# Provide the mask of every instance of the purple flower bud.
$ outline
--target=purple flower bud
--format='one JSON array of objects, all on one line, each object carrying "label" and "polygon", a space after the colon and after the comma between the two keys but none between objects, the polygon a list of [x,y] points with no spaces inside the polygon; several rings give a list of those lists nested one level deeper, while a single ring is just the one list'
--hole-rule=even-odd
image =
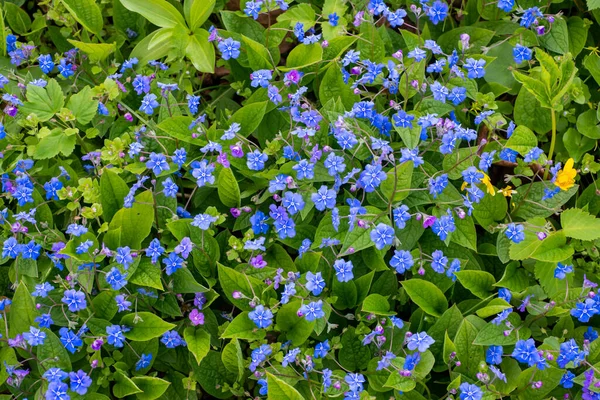
[{"label": "purple flower bud", "polygon": [[461,362],[460,361],[456,361],[456,366],[459,367],[461,366]]},{"label": "purple flower bud", "polygon": [[554,20],[554,16],[549,16],[548,15],[547,20],[549,23],[553,23],[555,19]]},{"label": "purple flower bud", "polygon": [[536,27],[537,34],[541,36],[542,35],[544,35],[545,31],[545,26],[541,25],[540,25]]},{"label": "purple flower bud", "polygon": [[357,66],[353,67],[352,67],[350,71],[350,74],[355,75],[359,75],[361,72],[361,68]]},{"label": "purple flower bud", "polygon": [[281,196],[277,195],[279,194],[274,194],[273,196],[273,200],[276,202],[280,202],[282,200]]},{"label": "purple flower bud", "polygon": [[347,251],[348,254],[353,254],[355,251],[354,247],[349,247]]},{"label": "purple flower bud", "polygon": [[329,42],[326,40],[325,40],[321,43],[321,47],[323,48],[327,48],[329,46]]},{"label": "purple flower bud", "polygon": [[96,351],[100,350],[102,346],[104,343],[103,339],[100,338],[95,340],[94,341],[91,346],[92,349]]},{"label": "purple flower bud", "polygon": [[244,156],[244,153],[240,145],[236,144],[237,145],[231,145],[230,148],[232,156],[236,158],[240,158]]},{"label": "purple flower bud", "polygon": [[509,330],[505,330],[503,333],[504,336],[507,337],[510,335],[511,331]]},{"label": "purple flower bud", "polygon": [[537,237],[540,241],[545,239],[547,236],[548,235],[544,232],[540,231],[541,232],[537,232]]},{"label": "purple flower bud", "polygon": [[100,362],[96,359],[92,361],[90,365],[91,365],[91,368],[97,368],[97,367],[99,363]]},{"label": "purple flower bud", "polygon": [[252,212],[252,208],[248,206],[243,206],[241,210],[246,213]]},{"label": "purple flower bud", "polygon": [[421,276],[425,275],[425,269],[421,266],[418,270],[418,274]]},{"label": "purple flower bud", "polygon": [[341,384],[340,381],[336,381],[333,385],[333,387],[337,390],[339,390],[341,388]]},{"label": "purple flower bud", "polygon": [[392,54],[392,56],[398,60],[402,60],[403,56],[403,54],[402,50],[398,50],[398,51]]},{"label": "purple flower bud", "polygon": [[426,216],[423,221],[423,228],[428,228],[432,226],[434,226],[433,225],[437,219],[435,216]]},{"label": "purple flower bud", "polygon": [[237,208],[231,208],[230,211],[231,215],[235,218],[238,218],[241,214],[241,210]]},{"label": "purple flower bud", "polygon": [[13,117],[17,114],[18,110],[19,109],[15,106],[9,105],[5,107],[4,111],[8,116]]},{"label": "purple flower bud", "polygon": [[357,225],[361,228],[365,229],[368,228],[368,222],[367,222],[363,220],[360,219],[357,221]]},{"label": "purple flower bud", "polygon": [[412,80],[411,82],[411,86],[415,89],[418,89],[419,88],[419,84],[418,80]]},{"label": "purple flower bud", "polygon": [[133,122],[133,117],[131,113],[128,112],[124,114],[124,117],[127,121],[132,122]]},{"label": "purple flower bud", "polygon": [[235,291],[232,293],[232,297],[235,299],[240,299],[244,296],[243,295],[240,291]]}]

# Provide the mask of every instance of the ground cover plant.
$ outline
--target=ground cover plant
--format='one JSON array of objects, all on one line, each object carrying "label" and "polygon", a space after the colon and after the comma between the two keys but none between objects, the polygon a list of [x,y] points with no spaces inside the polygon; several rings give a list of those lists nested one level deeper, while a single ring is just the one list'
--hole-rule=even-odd
[{"label": "ground cover plant", "polygon": [[348,399],[600,399],[600,296],[595,294],[600,280],[600,198],[596,180],[598,172],[600,54],[598,50],[600,1],[445,0],[231,0],[5,0],[1,6],[0,81],[2,108],[0,128],[0,399],[197,399],[201,398]]}]

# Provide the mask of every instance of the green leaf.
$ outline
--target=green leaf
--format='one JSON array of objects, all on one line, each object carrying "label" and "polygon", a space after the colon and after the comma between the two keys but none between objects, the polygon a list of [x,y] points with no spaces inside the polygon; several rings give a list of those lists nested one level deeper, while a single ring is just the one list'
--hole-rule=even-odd
[{"label": "green leaf", "polygon": [[172,47],[171,41],[164,41],[152,47],[151,44],[155,39],[165,32],[168,28],[162,28],[152,32],[142,39],[138,43],[132,51],[129,57],[135,57],[139,59],[139,65],[145,65],[149,61],[163,58],[168,54]]},{"label": "green leaf", "polygon": [[112,290],[104,290],[94,297],[92,301],[92,308],[94,311],[94,316],[100,319],[111,320],[115,316],[118,311],[118,307],[115,298],[119,293],[119,292]]},{"label": "green leaf", "polygon": [[186,23],[182,15],[175,7],[165,0],[120,0],[124,7],[132,11],[140,14],[154,25],[164,28],[171,28],[179,25],[185,27]]},{"label": "green leaf", "polygon": [[204,392],[213,397],[220,399],[227,399],[232,397],[231,391],[227,390],[223,391],[222,386],[226,383],[232,383],[236,376],[225,368],[218,352],[210,351],[198,367],[194,362],[190,363],[194,372],[194,377],[197,382],[199,382]]},{"label": "green leaf", "polygon": [[[519,329],[512,329],[507,337],[503,334],[507,327],[503,324],[497,325],[490,323],[488,323],[479,331],[473,343],[477,345],[485,346],[496,345],[508,346],[513,345],[520,339],[527,339],[531,334],[531,330],[528,328],[523,326]],[[517,314],[513,313],[509,315],[508,320],[514,326],[520,326],[522,322]]]},{"label": "green leaf", "polygon": [[43,137],[35,147],[34,156],[35,159],[47,159],[55,157],[60,153],[65,156],[69,156],[74,150],[76,143],[76,135],[67,135],[63,129],[55,129],[49,134]]},{"label": "green leaf", "polygon": [[235,112],[229,120],[229,125],[235,122],[240,124],[241,128],[239,134],[247,137],[256,130],[262,121],[266,112],[268,101],[253,103],[244,106]]},{"label": "green leaf", "polygon": [[474,160],[477,154],[476,149],[470,148],[461,148],[456,151],[452,153],[445,156],[442,163],[442,168],[447,172],[449,179],[457,179],[461,177],[464,170],[473,165]]},{"label": "green leaf", "polygon": [[577,16],[569,17],[567,22],[569,37],[569,51],[575,59],[583,49],[587,40],[588,34],[589,29],[592,24],[589,20],[581,18]]},{"label": "green leaf", "polygon": [[576,124],[577,130],[584,136],[591,139],[596,140],[600,139],[600,125],[597,118],[597,110],[588,110],[578,115]]},{"label": "green leaf", "polygon": [[436,361],[438,365],[444,365],[442,358],[438,356],[442,354],[442,349],[444,338],[446,334],[452,339],[454,338],[463,319],[462,314],[456,305],[454,305],[445,311],[442,315],[428,331],[428,333],[435,341],[430,348],[431,352],[437,356]]},{"label": "green leaf", "polygon": [[21,108],[21,111],[26,115],[31,113],[35,114],[40,121],[44,122],[50,119],[64,107],[64,95],[61,88],[55,79],[50,79],[46,87],[44,88],[28,83],[26,96],[27,100]]},{"label": "green leaf", "polygon": [[34,326],[34,320],[37,314],[34,302],[29,290],[24,282],[20,282],[14,294],[8,315],[10,337],[14,337],[18,334],[29,331],[30,326]]},{"label": "green leaf", "polygon": [[400,282],[412,301],[425,312],[436,317],[440,317],[448,308],[448,302],[442,291],[433,283],[420,279],[413,279]]},{"label": "green leaf", "polygon": [[61,341],[53,332],[48,329],[41,329],[46,335],[45,342],[41,345],[37,346],[37,358],[42,361],[39,366],[40,371],[44,371],[51,368],[60,368],[65,371],[72,371],[71,362],[67,351]]},{"label": "green leaf", "polygon": [[400,375],[400,371],[397,371],[393,368],[392,371],[385,383],[383,387],[391,388],[395,389],[401,392],[408,392],[412,390],[416,387],[416,382],[413,378]]},{"label": "green leaf", "polygon": [[346,110],[351,109],[352,105],[357,101],[358,97],[353,91],[352,88],[344,83],[342,73],[339,67],[332,65],[327,70],[324,75],[320,84],[318,93],[321,104],[326,104],[331,100],[341,99],[342,102]]},{"label": "green leaf", "polygon": [[377,315],[388,316],[395,315],[396,313],[390,310],[390,306],[387,298],[379,294],[371,294],[365,298],[362,304],[362,311],[368,313]]},{"label": "green leaf", "polygon": [[298,22],[302,23],[305,27],[311,27],[315,24],[316,16],[315,12],[312,7],[308,4],[301,4],[291,7],[284,13],[283,13],[276,18],[278,22],[288,21],[292,29],[296,24]]},{"label": "green leaf", "polygon": [[104,169],[100,179],[100,202],[102,206],[104,219],[106,222],[110,222],[119,209],[123,207],[125,197],[129,191],[129,187],[119,175],[109,169]]},{"label": "green leaf", "polygon": [[497,222],[501,221],[506,217],[506,213],[508,209],[508,205],[505,197],[498,193],[494,196],[488,195],[484,196],[480,203],[474,205],[473,216],[481,226],[488,231],[492,231],[494,226]]},{"label": "green leaf", "polygon": [[485,271],[469,270],[455,272],[455,274],[459,282],[468,290],[473,294],[481,299],[487,298],[493,289],[496,282],[493,275]]},{"label": "green leaf", "polygon": [[245,369],[244,366],[244,361],[240,343],[237,339],[233,339],[224,347],[221,356],[222,362],[227,369],[232,373],[237,374],[237,380],[240,381],[243,377]]},{"label": "green leaf", "polygon": [[194,118],[187,116],[175,116],[162,120],[157,126],[158,128],[177,140],[196,145],[202,146],[207,142],[203,139],[192,137],[193,131],[189,130],[189,126],[192,122]]},{"label": "green leaf", "polygon": [[410,193],[410,188],[414,166],[412,161],[407,161],[397,166],[388,172],[386,180],[381,183],[381,190],[385,197],[394,203],[404,200]]},{"label": "green leaf", "polygon": [[543,134],[547,133],[551,128],[551,118],[550,111],[542,107],[540,103],[530,91],[523,86],[520,90],[514,105],[514,113],[515,123],[518,125],[524,125],[536,132],[536,133]]},{"label": "green leaf", "polygon": [[450,239],[453,242],[461,246],[465,247],[474,251],[477,251],[477,233],[475,229],[475,225],[472,216],[466,216],[465,218],[459,219],[455,221],[456,230],[451,234]]},{"label": "green leaf", "polygon": [[589,11],[591,11],[600,8],[600,0],[586,0],[587,6]]},{"label": "green leaf", "polygon": [[[516,391],[518,394],[517,399],[522,400],[539,400],[547,398],[549,393],[558,386],[565,371],[551,366],[540,371],[537,367],[528,368],[521,373],[519,377],[518,389]],[[543,382],[542,388],[533,388],[530,382],[536,382],[539,381]]]},{"label": "green leaf", "polygon": [[75,19],[79,23],[90,32],[100,35],[103,27],[103,18],[99,7],[94,0],[61,0],[65,7]]},{"label": "green leaf", "polygon": [[[8,377],[7,367],[15,365],[18,363],[17,356],[14,349],[10,347],[6,347],[2,346],[4,347],[0,347],[0,360],[3,360],[3,362],[0,366],[0,384],[2,386]],[[12,396],[8,396],[6,400],[11,400]]]},{"label": "green leaf", "polygon": [[497,298],[490,301],[486,306],[479,308],[476,312],[477,315],[482,318],[487,318],[496,315],[505,310],[513,307],[502,299]]},{"label": "green leaf", "polygon": [[484,347],[473,343],[479,331],[474,324],[467,319],[464,319],[456,334],[454,341],[456,348],[457,359],[461,361],[461,366],[456,368],[457,372],[466,372],[470,377],[474,377],[478,371],[480,362],[485,359]]},{"label": "green leaf", "polygon": [[109,230],[105,236],[106,245],[111,248],[115,248],[123,246],[128,246],[133,249],[138,249],[142,248],[142,242],[150,233],[154,220],[153,199],[152,192],[148,190],[135,197],[135,202],[131,208],[122,208],[114,215],[109,226]]},{"label": "green leaf", "polygon": [[540,44],[547,49],[559,54],[565,54],[569,52],[569,33],[567,23],[563,17],[556,17],[551,29],[545,34],[538,37]]},{"label": "green leaf", "polygon": [[365,367],[371,358],[371,353],[368,347],[363,345],[361,339],[355,332],[355,328],[350,326],[342,336],[340,342],[342,347],[338,352],[338,359],[341,366],[348,370],[356,371]]},{"label": "green leaf", "polygon": [[171,383],[165,380],[156,377],[142,376],[138,376],[132,378],[133,383],[139,388],[140,388],[141,392],[136,394],[136,398],[140,400],[154,400],[158,398],[163,395]]},{"label": "green leaf", "polygon": [[187,344],[187,348],[194,356],[198,365],[200,364],[203,359],[208,353],[210,350],[210,335],[205,329],[198,327],[187,327],[184,332],[184,338]]},{"label": "green leaf", "polygon": [[506,143],[506,147],[518,152],[519,153],[524,156],[527,153],[532,149],[536,147],[538,143],[537,138],[533,132],[530,129],[523,125],[518,125],[515,129],[513,133]]},{"label": "green leaf", "polygon": [[[562,190],[551,199],[542,200],[544,193],[544,189],[548,187],[546,182],[536,182],[521,186],[516,189],[517,193],[513,195],[512,202],[515,206],[511,209],[513,218],[518,218],[526,220],[536,217],[546,218],[555,213],[559,212],[561,207],[574,195],[578,192],[578,184],[566,191]],[[544,207],[540,207],[539,204],[543,204]]]},{"label": "green leaf", "polygon": [[231,168],[222,168],[218,176],[217,181],[217,189],[218,195],[221,201],[225,206],[230,207],[239,207],[241,199],[239,186],[236,178]]},{"label": "green leaf", "polygon": [[311,334],[315,326],[315,321],[308,321],[304,318],[297,315],[297,312],[301,306],[300,300],[294,300],[282,306],[276,314],[276,322],[278,327],[281,332],[285,332],[287,339],[291,341],[294,346],[300,346],[305,342]]},{"label": "green leaf", "polygon": [[166,332],[176,327],[176,325],[167,322],[155,315],[149,312],[139,312],[125,315],[121,320],[120,325],[126,325],[132,329],[124,334],[126,338],[133,341],[147,341],[156,337],[162,336]]},{"label": "green leaf", "polygon": [[538,239],[536,233],[526,231],[525,236],[525,240],[519,243],[512,243],[510,249],[510,257],[514,260],[524,260],[528,258],[532,258],[539,261],[554,262],[560,262],[570,257],[574,254],[574,250],[572,246],[566,244],[566,239],[565,232],[561,231],[551,233],[547,238],[542,241]]},{"label": "green leaf", "polygon": [[214,8],[216,1],[214,0],[186,0],[184,7],[185,15],[189,26],[192,31],[194,31],[204,23],[208,19],[212,12]]},{"label": "green leaf", "polygon": [[575,239],[591,241],[600,238],[600,219],[599,219],[580,209],[573,208],[564,211],[561,214],[560,219],[564,234],[567,236]]},{"label": "green leaf", "polygon": [[4,5],[6,12],[6,20],[11,29],[16,33],[22,35],[26,34],[30,30],[31,26],[31,19],[25,10],[10,2],[5,2]]},{"label": "green leaf", "polygon": [[[67,39],[72,45],[86,54],[87,54],[91,63],[97,63],[104,60],[111,54],[116,50],[116,43],[87,43],[70,39]],[[96,111],[94,108],[94,112]]]},{"label": "green leaf", "polygon": [[271,57],[266,47],[260,43],[253,40],[247,37],[242,35],[242,41],[244,45],[248,57],[248,61],[254,70],[265,69],[272,69]]},{"label": "green leaf", "polygon": [[80,92],[71,96],[67,104],[67,108],[71,111],[77,120],[77,122],[83,125],[88,124],[93,119],[97,112],[98,102],[92,98],[92,92],[89,86],[85,86]]},{"label": "green leaf", "polygon": [[198,29],[193,36],[188,36],[189,40],[185,51],[188,58],[189,58],[196,69],[201,72],[214,73],[215,57],[215,52],[214,47],[208,40],[209,35],[207,31],[203,29]]},{"label": "green leaf", "polygon": [[268,391],[267,400],[303,400],[304,398],[296,389],[284,381],[267,372],[267,379]]},{"label": "green leaf", "polygon": [[129,377],[127,377],[121,370],[117,369],[113,375],[114,379],[116,383],[113,387],[113,394],[118,398],[124,398],[130,395],[143,392]]},{"label": "green leaf", "polygon": [[248,300],[233,298],[233,292],[238,291],[248,298],[254,298],[254,293],[262,293],[266,288],[265,284],[260,280],[236,271],[237,270],[218,264],[218,271],[219,281],[225,295],[233,305],[244,311],[252,311],[252,308],[248,304]]},{"label": "green leaf", "polygon": [[236,316],[227,326],[221,337],[224,339],[237,339],[253,341],[254,340],[262,340],[265,336],[265,330],[257,328],[256,324],[248,316],[249,312],[245,311]]},{"label": "green leaf", "polygon": [[154,288],[162,291],[164,288],[161,279],[161,269],[160,265],[156,264],[152,264],[151,260],[147,257],[143,257],[133,275],[129,278],[129,282],[137,285]]},{"label": "green leaf", "polygon": [[[449,53],[457,47],[460,40],[460,35],[467,33],[470,37],[470,46],[466,53],[473,53],[480,52],[482,47],[487,45],[495,35],[495,31],[471,26],[467,26],[453,29],[440,35],[437,41],[440,46],[444,51]],[[412,48],[408,49],[412,51]]]},{"label": "green leaf", "polygon": [[279,67],[280,70],[285,71],[293,69],[300,69],[317,63],[322,61],[323,53],[323,47],[318,43],[314,43],[309,45],[297,46],[289,53],[285,68]]},{"label": "green leaf", "polygon": [[[575,163],[579,162],[583,156],[585,154],[594,148],[596,144],[596,140],[590,138],[582,135],[578,130],[573,128],[569,128],[564,134],[562,138],[563,143],[570,157],[574,159]],[[595,132],[598,128],[594,127],[592,132]],[[584,114],[580,114],[580,116]],[[593,115],[593,109],[592,112]]]},{"label": "green leaf", "polygon": [[197,282],[192,274],[188,268],[179,268],[175,273],[171,275],[171,277],[173,284],[173,291],[180,294],[189,293],[209,292],[207,288]]}]

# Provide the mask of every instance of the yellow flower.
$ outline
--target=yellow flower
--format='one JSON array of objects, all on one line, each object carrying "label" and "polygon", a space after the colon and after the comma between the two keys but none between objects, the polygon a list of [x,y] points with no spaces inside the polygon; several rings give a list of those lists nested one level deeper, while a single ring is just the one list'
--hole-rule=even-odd
[{"label": "yellow flower", "polygon": [[500,189],[499,192],[500,192],[506,197],[511,197],[512,195],[518,193],[514,190],[511,189],[513,188],[509,185],[504,188],[505,189]]},{"label": "yellow flower", "polygon": [[491,184],[490,179],[488,175],[484,173],[484,178],[482,179],[482,183],[486,186],[487,190],[487,192],[493,196],[496,194],[495,187]]},{"label": "yellow flower", "polygon": [[461,191],[463,191],[467,188],[468,184],[467,182],[463,182],[463,184],[461,186]]},{"label": "yellow flower", "polygon": [[565,191],[569,189],[575,185],[575,178],[577,175],[577,171],[573,168],[574,162],[573,158],[569,158],[565,164],[562,170],[558,171],[554,184],[560,188],[561,190]]}]

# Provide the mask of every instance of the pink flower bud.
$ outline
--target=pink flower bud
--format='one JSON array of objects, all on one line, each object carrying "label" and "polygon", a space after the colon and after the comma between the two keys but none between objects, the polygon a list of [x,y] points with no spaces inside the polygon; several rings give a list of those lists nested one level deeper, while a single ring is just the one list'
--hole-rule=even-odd
[{"label": "pink flower bud", "polygon": [[232,297],[235,299],[240,299],[244,296],[243,295],[240,291],[235,291],[232,293]]},{"label": "pink flower bud", "polygon": [[124,114],[124,117],[127,121],[132,122],[133,122],[133,117],[131,113],[128,112]]}]

